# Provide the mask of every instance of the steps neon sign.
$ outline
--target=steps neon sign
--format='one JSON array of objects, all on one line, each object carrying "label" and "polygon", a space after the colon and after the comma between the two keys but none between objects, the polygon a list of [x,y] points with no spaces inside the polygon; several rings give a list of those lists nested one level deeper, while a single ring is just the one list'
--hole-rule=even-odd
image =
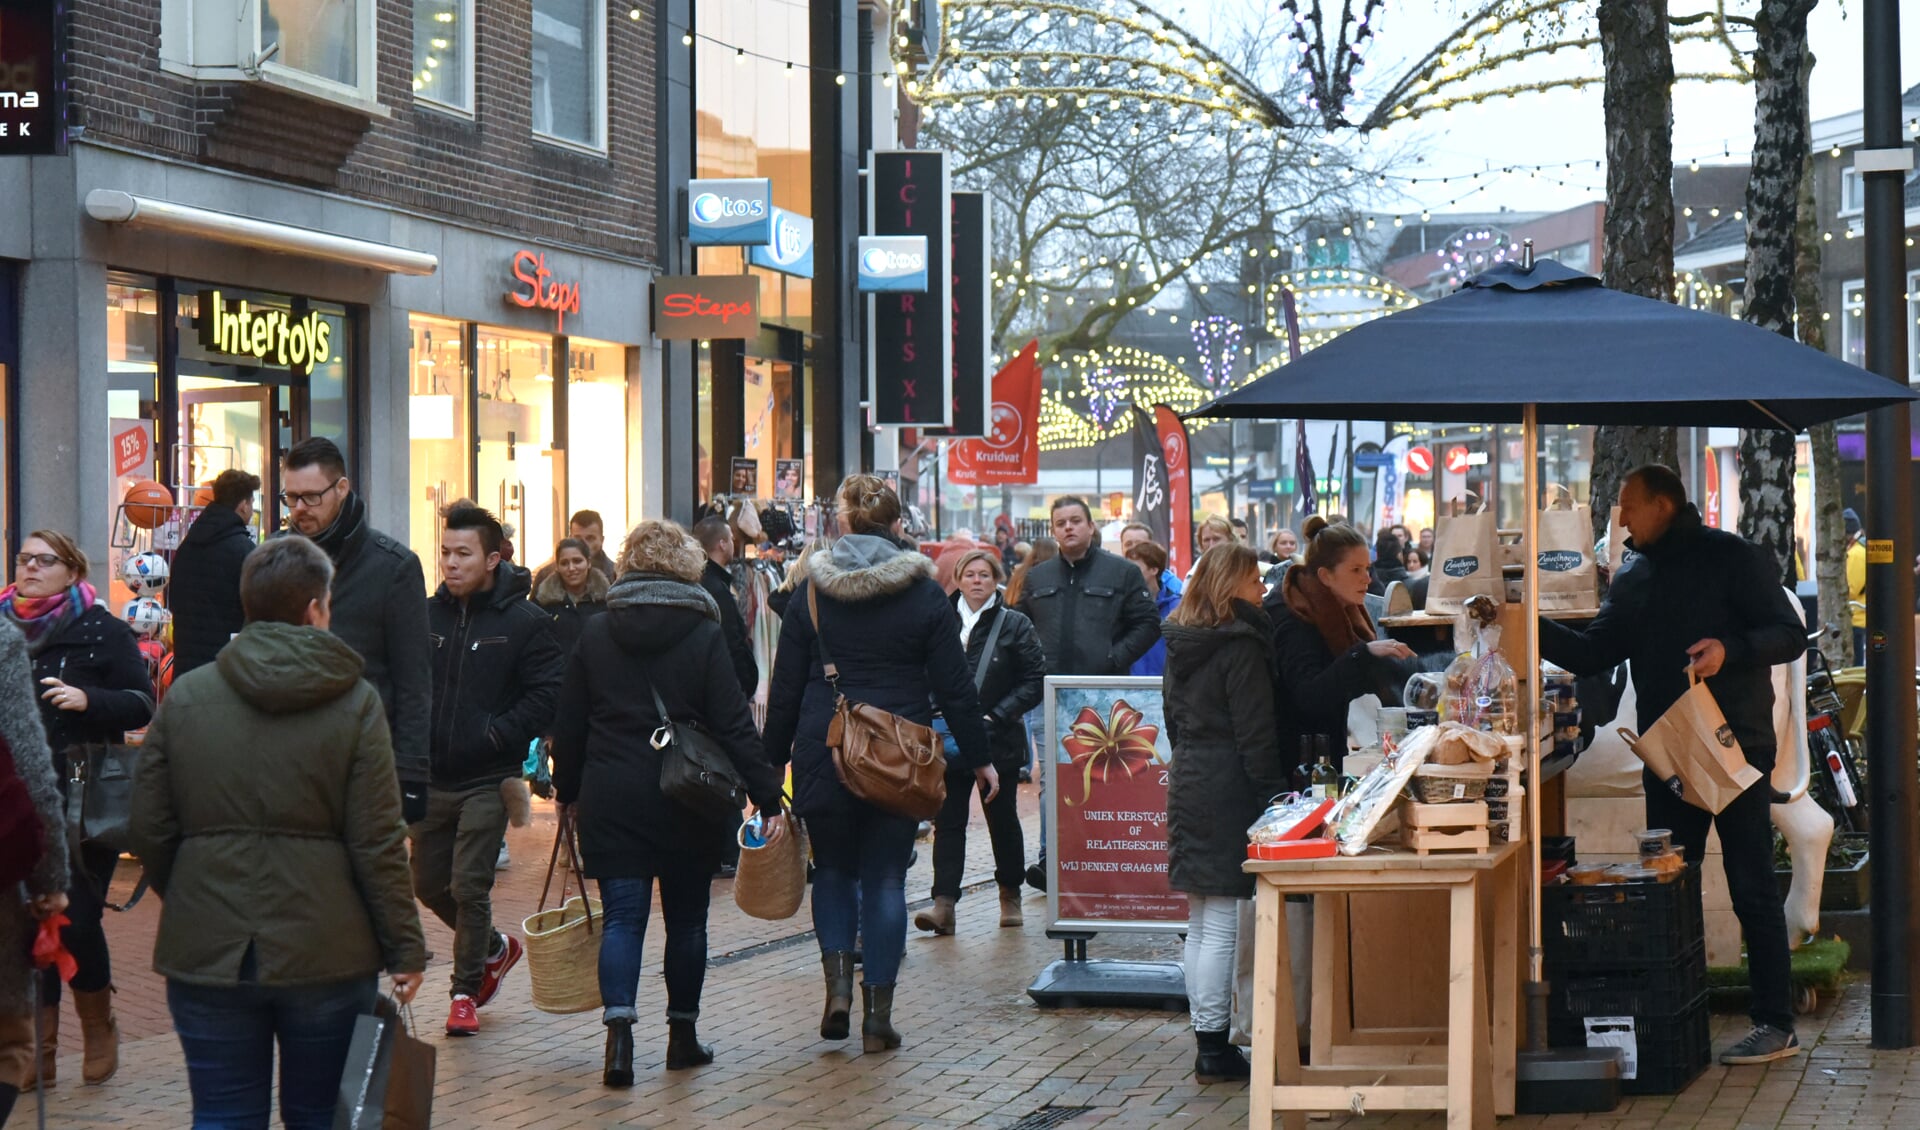
[{"label": "steps neon sign", "polygon": [[249,358],[261,365],[284,367],[299,375],[330,362],[332,326],[320,312],[309,312],[296,319],[290,310],[252,305],[247,299],[230,304],[220,290],[200,291],[197,324],[200,345],[210,353]]},{"label": "steps neon sign", "polygon": [[529,309],[537,308],[554,311],[556,315],[556,333],[565,334],[564,321],[567,314],[579,314],[581,283],[549,281],[553,273],[546,267],[544,254],[520,249],[514,257],[512,274],[526,290],[507,291],[506,299],[514,305]]}]

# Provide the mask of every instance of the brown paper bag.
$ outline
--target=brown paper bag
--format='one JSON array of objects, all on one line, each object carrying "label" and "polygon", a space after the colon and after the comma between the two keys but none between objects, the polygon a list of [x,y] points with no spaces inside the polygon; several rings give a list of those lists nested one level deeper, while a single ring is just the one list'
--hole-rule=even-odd
[{"label": "brown paper bag", "polygon": [[1649,770],[1682,800],[1716,815],[1764,775],[1747,762],[1736,738],[1707,686],[1690,674],[1690,689],[1638,737],[1624,727],[1617,731]]},{"label": "brown paper bag", "polygon": [[1464,513],[1457,499],[1452,505],[1456,511],[1451,517],[1439,518],[1425,608],[1428,614],[1455,615],[1470,596],[1485,595],[1497,601],[1503,601],[1505,594],[1500,561],[1496,518],[1490,506]]},{"label": "brown paper bag", "polygon": [[1543,510],[1539,516],[1539,548],[1535,558],[1539,571],[1539,612],[1589,611],[1598,609],[1598,575],[1591,544],[1591,518],[1589,507],[1571,504],[1571,497],[1563,497],[1559,506]]}]

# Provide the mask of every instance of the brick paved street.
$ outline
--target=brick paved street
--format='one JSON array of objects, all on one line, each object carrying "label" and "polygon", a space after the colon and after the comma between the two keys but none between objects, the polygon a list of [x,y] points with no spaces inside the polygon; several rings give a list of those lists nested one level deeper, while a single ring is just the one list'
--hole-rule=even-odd
[{"label": "brick paved street", "polygon": [[[429,916],[428,943],[438,956],[416,1010],[429,1039],[440,1048],[435,1126],[448,1128],[739,1127],[1009,1126],[1043,1107],[1085,1108],[1062,1126],[1240,1128],[1248,1117],[1244,1087],[1196,1087],[1190,1075],[1193,1046],[1184,1015],[1139,1012],[1038,1010],[1023,992],[1034,974],[1059,951],[1042,933],[1043,900],[1030,896],[1024,930],[998,930],[984,827],[971,837],[967,882],[989,884],[962,901],[955,938],[910,937],[895,1013],[906,1044],[898,1053],[865,1056],[858,1044],[818,1040],[819,972],[807,911],[785,923],[763,923],[738,913],[724,882],[716,884],[711,930],[713,960],[707,983],[700,1033],[717,1048],[714,1066],[666,1074],[658,917],[649,933],[636,1087],[622,1094],[599,1087],[601,1032],[597,1013],[552,1017],[530,1008],[525,970],[515,972],[472,1040],[440,1037],[451,935]],[[1873,1052],[1867,1045],[1867,992],[1858,984],[1803,1023],[1807,1054],[1771,1068],[1712,1069],[1682,1096],[1634,1099],[1605,1116],[1514,1119],[1511,1127],[1734,1130],[1764,1127],[1909,1127],[1920,1125],[1920,1054]],[[50,1102],[50,1126],[186,1127],[189,1107],[178,1045],[170,1033],[158,979],[147,970],[157,899],[111,921],[128,1042],[121,1074],[104,1088],[80,1087],[77,1029],[68,1013],[59,1082]],[[498,920],[515,923],[536,905],[552,829],[551,811],[541,807],[532,828],[511,834],[513,864],[495,895]],[[1111,938],[1094,942],[1095,956],[1173,956],[1173,941]],[[1438,1116],[1340,1118],[1314,1125],[1343,1128],[1444,1124]],[[926,845],[909,880],[909,898],[924,899],[932,878]],[[1038,827],[1030,788],[1021,804],[1031,837]],[[1716,1017],[1716,1041],[1722,1043],[1741,1018]],[[30,1125],[30,1101],[14,1120]]]}]

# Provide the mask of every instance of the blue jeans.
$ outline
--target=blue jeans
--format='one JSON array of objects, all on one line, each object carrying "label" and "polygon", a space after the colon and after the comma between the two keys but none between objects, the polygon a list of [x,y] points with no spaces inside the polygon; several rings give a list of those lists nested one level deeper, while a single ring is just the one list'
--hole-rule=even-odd
[{"label": "blue jeans", "polygon": [[857,933],[863,948],[863,984],[874,987],[894,986],[904,950],[907,920],[904,881],[917,829],[916,821],[860,804],[852,814],[809,819],[805,822],[815,860],[812,900],[813,922],[822,953],[854,952]]},{"label": "blue jeans", "polygon": [[377,981],[372,976],[329,984],[279,989],[250,984],[218,988],[195,986],[170,979],[167,986],[168,1005],[186,1060],[196,1130],[265,1130],[270,1121],[275,1041],[280,1045],[280,1114],[287,1130],[329,1130],[357,1016],[372,1013]]},{"label": "blue jeans", "polygon": [[650,911],[654,882],[658,880],[666,933],[663,962],[668,1020],[694,1020],[698,1017],[706,967],[708,937],[707,928],[712,874],[705,864],[663,867],[654,875],[599,880],[605,920],[597,963],[604,1008],[603,1022],[638,1019],[636,1007],[644,937]]}]

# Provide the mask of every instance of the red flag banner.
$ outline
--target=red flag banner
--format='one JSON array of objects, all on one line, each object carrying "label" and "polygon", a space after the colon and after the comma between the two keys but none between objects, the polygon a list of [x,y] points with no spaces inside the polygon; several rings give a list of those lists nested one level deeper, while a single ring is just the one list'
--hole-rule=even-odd
[{"label": "red flag banner", "polygon": [[1167,404],[1155,404],[1154,409],[1156,428],[1164,457],[1164,466],[1167,485],[1171,566],[1177,576],[1185,576],[1193,562],[1193,512],[1189,437],[1186,427],[1178,414]]},{"label": "red flag banner", "polygon": [[1037,483],[1039,459],[1038,432],[1042,378],[1035,341],[1031,341],[995,374],[992,384],[992,408],[986,438],[952,441],[949,450],[948,481],[958,485],[984,486]]}]

